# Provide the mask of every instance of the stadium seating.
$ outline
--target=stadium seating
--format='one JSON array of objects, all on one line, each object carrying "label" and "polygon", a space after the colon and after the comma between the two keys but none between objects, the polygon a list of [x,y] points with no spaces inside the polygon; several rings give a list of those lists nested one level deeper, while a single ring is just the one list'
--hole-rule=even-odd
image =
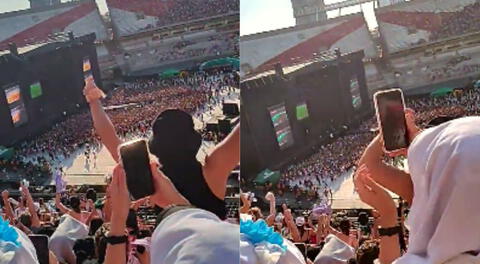
[{"label": "stadium seating", "polygon": [[174,24],[211,17],[224,15],[232,13],[238,13],[239,7],[239,0],[184,0],[180,1],[168,0],[106,0],[108,5],[116,33],[121,36],[125,36],[137,33],[146,30],[164,26]]},{"label": "stadium seating", "polygon": [[107,30],[103,23],[95,3],[93,0],[84,0],[82,1],[70,2],[46,9],[30,9],[7,13],[0,15],[0,49],[6,48],[10,42],[16,43],[18,47],[45,41],[52,37],[56,33],[72,31],[75,36],[80,36],[95,32],[98,41],[107,39]]},{"label": "stadium seating", "polygon": [[[123,46],[124,53],[117,56],[117,57],[123,57],[131,70],[140,70],[151,67],[164,65],[204,57],[226,55],[226,56],[238,53],[238,33],[232,32],[227,32],[220,34],[213,30],[167,39],[157,43],[146,46],[144,45],[133,43],[133,45]],[[117,61],[122,59],[118,58]]]},{"label": "stadium seating", "polygon": [[408,3],[381,8],[376,10],[376,15],[378,22],[380,31],[386,43],[389,52],[395,52],[431,42],[480,31],[480,2],[473,0],[462,0],[458,1],[438,0],[430,0],[426,1],[413,1]]}]

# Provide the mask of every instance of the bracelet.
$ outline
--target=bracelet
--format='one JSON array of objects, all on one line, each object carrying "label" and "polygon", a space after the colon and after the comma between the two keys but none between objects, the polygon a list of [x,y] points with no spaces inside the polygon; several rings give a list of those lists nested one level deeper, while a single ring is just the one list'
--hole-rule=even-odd
[{"label": "bracelet", "polygon": [[382,228],[384,227],[379,228],[378,231],[380,236],[393,236],[401,233],[402,232],[402,228],[398,225],[397,226],[386,228]]},{"label": "bracelet", "polygon": [[111,236],[107,235],[105,239],[108,244],[113,245],[122,244],[127,242],[128,241],[128,237],[126,235],[120,236]]}]

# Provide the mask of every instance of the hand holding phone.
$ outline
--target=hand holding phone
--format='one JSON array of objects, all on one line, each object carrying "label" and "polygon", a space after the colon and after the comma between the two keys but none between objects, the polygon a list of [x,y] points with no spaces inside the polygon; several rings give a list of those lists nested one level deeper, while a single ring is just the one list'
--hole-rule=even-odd
[{"label": "hand holding phone", "polygon": [[143,140],[134,140],[120,145],[119,152],[125,173],[126,173],[127,185],[129,191],[134,200],[137,200],[152,195],[155,191],[153,182],[148,149],[146,141],[142,139]]},{"label": "hand holding phone", "polygon": [[400,89],[390,89],[392,90],[383,91],[375,93],[374,98],[377,118],[383,138],[385,152],[388,153],[399,151],[408,147],[409,141],[406,124],[404,101],[403,94]]}]

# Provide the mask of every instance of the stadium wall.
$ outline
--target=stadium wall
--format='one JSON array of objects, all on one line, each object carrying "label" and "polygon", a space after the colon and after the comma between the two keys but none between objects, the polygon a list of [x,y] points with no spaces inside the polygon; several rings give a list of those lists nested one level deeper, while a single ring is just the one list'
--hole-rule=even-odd
[{"label": "stadium wall", "polygon": [[376,9],[376,17],[378,22],[380,33],[386,44],[385,48],[389,53],[393,53],[419,46],[432,42],[440,41],[472,32],[480,31],[480,26],[478,23],[478,17],[480,14],[480,3],[475,0],[459,0],[455,1],[447,0],[416,0]]},{"label": "stadium wall", "polygon": [[362,14],[355,14],[331,19],[324,23],[298,26],[240,37],[241,68],[243,74],[250,72],[260,72],[272,69],[274,64],[278,62],[285,66],[309,60],[322,51],[334,50],[338,48],[343,53],[348,53],[363,50],[367,58],[371,58],[376,56],[377,52],[366,23]]},{"label": "stadium wall", "polygon": [[24,10],[0,14],[0,50],[7,48],[8,43],[12,42],[16,43],[19,47],[40,42],[44,42],[50,39],[55,33],[72,31],[76,37],[86,35],[91,33],[95,33],[97,40],[108,40],[107,31],[94,0],[81,0],[83,1],[68,2],[54,7],[50,6],[45,8],[33,9]]}]

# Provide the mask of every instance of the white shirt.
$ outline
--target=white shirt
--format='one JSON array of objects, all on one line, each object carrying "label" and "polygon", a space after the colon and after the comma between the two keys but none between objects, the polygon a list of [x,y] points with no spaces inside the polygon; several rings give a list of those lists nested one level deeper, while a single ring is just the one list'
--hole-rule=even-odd
[{"label": "white shirt", "polygon": [[204,209],[185,209],[174,213],[163,220],[155,230],[152,237],[151,254],[151,263],[174,264],[232,264],[239,263],[239,226],[222,221],[214,214],[205,210]]}]

